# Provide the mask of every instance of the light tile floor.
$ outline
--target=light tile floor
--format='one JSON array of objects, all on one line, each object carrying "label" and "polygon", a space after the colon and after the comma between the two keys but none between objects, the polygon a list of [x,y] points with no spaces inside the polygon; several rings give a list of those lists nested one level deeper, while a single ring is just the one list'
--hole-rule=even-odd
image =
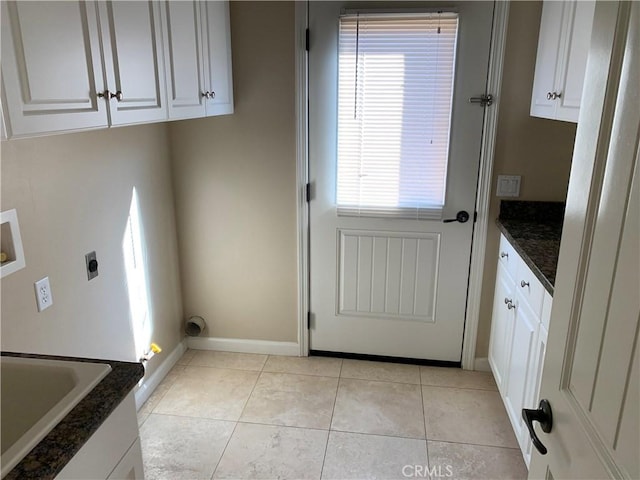
[{"label": "light tile floor", "polygon": [[475,479],[526,479],[527,472],[513,432],[491,374],[454,369],[316,357],[304,358],[189,350],[167,376],[138,413],[146,479],[381,479],[430,478]]}]

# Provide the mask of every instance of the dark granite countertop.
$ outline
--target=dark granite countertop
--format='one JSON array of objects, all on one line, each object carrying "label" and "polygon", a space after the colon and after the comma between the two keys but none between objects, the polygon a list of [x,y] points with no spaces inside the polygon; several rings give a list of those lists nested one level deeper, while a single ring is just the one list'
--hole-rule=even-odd
[{"label": "dark granite countertop", "polygon": [[500,215],[496,222],[500,230],[536,276],[548,292],[553,296],[564,214],[564,202],[501,201]]},{"label": "dark granite countertop", "polygon": [[24,479],[53,479],[96,431],[144,375],[144,368],[142,364],[116,361],[6,352],[2,352],[2,356],[13,356],[84,362],[105,363],[111,365],[111,370],[86,397],[81,400],[45,437],[42,441],[27,454],[6,476],[3,480]]}]

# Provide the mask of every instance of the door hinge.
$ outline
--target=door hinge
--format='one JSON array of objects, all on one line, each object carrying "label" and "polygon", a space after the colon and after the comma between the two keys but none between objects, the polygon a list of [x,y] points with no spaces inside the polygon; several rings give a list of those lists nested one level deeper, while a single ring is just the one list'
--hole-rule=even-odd
[{"label": "door hinge", "polygon": [[308,53],[309,50],[310,40],[310,33],[308,27],[305,32],[305,49]]},{"label": "door hinge", "polygon": [[475,104],[479,104],[483,107],[491,106],[493,104],[494,100],[494,99],[493,95],[489,94],[484,94],[478,97],[473,97],[469,98],[469,103]]},{"label": "door hinge", "polygon": [[311,327],[311,313],[309,310],[307,313],[307,329],[309,330]]},{"label": "door hinge", "polygon": [[305,187],[305,198],[307,203],[311,201],[311,187],[310,183],[307,183]]},{"label": "door hinge", "polygon": [[473,222],[476,223],[478,215],[478,213],[479,212],[475,211],[474,212]]}]

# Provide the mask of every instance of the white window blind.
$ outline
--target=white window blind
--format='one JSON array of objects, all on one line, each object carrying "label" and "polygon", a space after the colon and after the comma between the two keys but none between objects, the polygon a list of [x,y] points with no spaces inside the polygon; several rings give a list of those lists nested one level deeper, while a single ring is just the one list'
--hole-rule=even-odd
[{"label": "white window blind", "polygon": [[440,218],[445,199],[458,19],[457,14],[440,12],[415,14],[347,14],[340,18],[339,45],[337,207],[339,215],[384,216],[388,215],[406,218]]}]

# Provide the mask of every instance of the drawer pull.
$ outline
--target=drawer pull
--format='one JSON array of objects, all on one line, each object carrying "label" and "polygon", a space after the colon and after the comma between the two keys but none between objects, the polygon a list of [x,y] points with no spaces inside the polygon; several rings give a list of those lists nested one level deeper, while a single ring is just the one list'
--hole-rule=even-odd
[{"label": "drawer pull", "polygon": [[521,280],[520,285],[523,288],[530,286],[529,282],[524,281],[526,280]]},{"label": "drawer pull", "polygon": [[508,253],[504,252],[501,252],[500,255],[501,258],[506,258],[504,257],[508,258]]}]

